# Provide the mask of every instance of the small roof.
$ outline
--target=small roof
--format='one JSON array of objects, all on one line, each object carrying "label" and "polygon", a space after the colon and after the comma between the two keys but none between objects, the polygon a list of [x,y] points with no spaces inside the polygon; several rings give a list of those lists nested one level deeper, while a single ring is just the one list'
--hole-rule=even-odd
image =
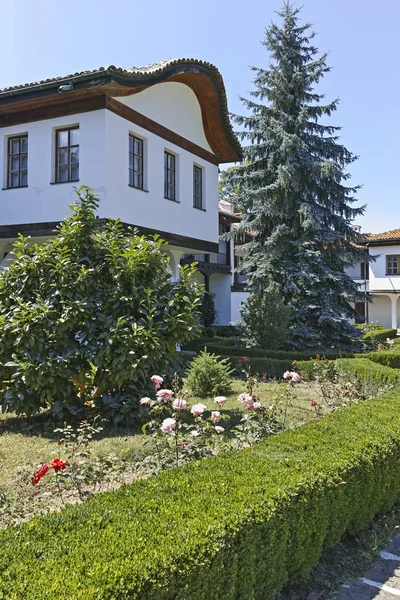
[{"label": "small roof", "polygon": [[381,244],[379,245],[384,245],[385,242],[400,242],[400,228],[395,229],[384,232],[380,233],[365,234],[365,239],[366,243],[374,245]]}]

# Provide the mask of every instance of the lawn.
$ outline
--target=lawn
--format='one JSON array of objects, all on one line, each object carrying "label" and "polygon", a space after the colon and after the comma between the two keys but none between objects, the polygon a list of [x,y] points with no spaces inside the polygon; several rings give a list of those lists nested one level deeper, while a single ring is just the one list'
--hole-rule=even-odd
[{"label": "lawn", "polygon": [[[49,475],[36,486],[32,485],[31,480],[34,472],[40,464],[47,463],[56,456],[63,456],[63,449],[57,445],[59,434],[53,432],[57,426],[45,413],[30,419],[24,417],[0,413],[0,526],[29,519],[35,514],[59,508],[61,503],[55,493],[53,477]],[[116,470],[115,476],[100,489],[105,490],[130,482],[135,478],[146,476],[143,459],[151,453],[151,445],[139,426],[135,428],[119,427],[106,427],[91,444],[92,455],[101,456],[112,453],[115,457]],[[287,410],[285,427],[296,427],[315,417],[315,411],[310,405],[310,401],[318,398],[318,391],[313,383],[302,383],[294,387],[295,398]],[[258,384],[257,394],[261,402],[266,406],[278,404],[280,419],[284,419],[285,407],[283,397],[286,387],[284,383],[270,382]],[[235,426],[241,418],[242,405],[237,399],[238,395],[246,390],[244,381],[233,380],[231,393],[227,397],[227,402],[220,412],[231,418],[224,425],[227,431]],[[218,408],[211,399],[191,398],[190,403],[202,402],[206,404],[209,410]],[[73,502],[77,500],[75,493],[71,491],[64,496],[64,502]]]}]

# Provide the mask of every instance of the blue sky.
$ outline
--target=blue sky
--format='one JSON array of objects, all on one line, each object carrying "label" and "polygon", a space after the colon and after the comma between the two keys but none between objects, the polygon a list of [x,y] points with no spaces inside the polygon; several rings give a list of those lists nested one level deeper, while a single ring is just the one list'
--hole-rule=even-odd
[{"label": "blue sky", "polygon": [[[227,0],[204,0],[197,2],[186,0],[116,0],[71,0],[64,2],[49,0],[10,0],[2,5],[2,33],[0,37],[0,87],[17,84],[112,64],[119,66],[141,66],[164,58],[195,57],[214,63],[221,71],[226,85],[230,111],[243,112],[239,97],[252,88],[252,74],[248,65],[267,66],[268,54],[260,44],[266,26],[277,17],[275,13],[281,6],[280,0],[249,0],[242,2]],[[369,0],[302,0],[302,19],[312,22],[317,33],[316,43],[320,50],[330,52],[329,62],[333,69],[325,78],[319,89],[327,94],[327,99],[340,98],[340,108],[330,121],[342,126],[342,142],[361,158],[351,167],[352,181],[364,185],[359,194],[360,202],[368,205],[366,215],[358,220],[364,231],[379,231],[400,227],[399,192],[400,126],[398,94],[400,90],[398,36],[398,24],[400,20],[400,1],[386,0],[380,3]]]}]

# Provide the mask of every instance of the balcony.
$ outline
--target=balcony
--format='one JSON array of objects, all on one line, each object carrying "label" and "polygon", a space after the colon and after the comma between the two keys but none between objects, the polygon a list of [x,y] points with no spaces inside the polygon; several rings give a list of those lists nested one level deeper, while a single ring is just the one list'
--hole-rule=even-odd
[{"label": "balcony", "polygon": [[229,255],[225,253],[219,252],[220,253],[208,254],[185,254],[181,256],[180,263],[182,265],[191,264],[194,262],[198,263],[196,268],[207,277],[215,273],[230,274],[231,270],[230,264]]}]

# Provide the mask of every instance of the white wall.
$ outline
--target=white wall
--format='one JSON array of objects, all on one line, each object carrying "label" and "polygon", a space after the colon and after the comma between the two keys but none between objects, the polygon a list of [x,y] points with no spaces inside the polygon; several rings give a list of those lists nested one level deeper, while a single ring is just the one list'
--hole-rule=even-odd
[{"label": "white wall", "polygon": [[249,295],[249,292],[231,292],[231,321],[234,325],[240,318],[240,311],[241,303],[246,301]]},{"label": "white wall", "polygon": [[400,290],[400,275],[394,275],[386,276],[386,255],[393,255],[400,254],[400,245],[395,246],[389,246],[371,247],[369,250],[370,255],[378,257],[375,262],[370,263],[369,272],[370,270],[370,290],[384,290],[388,291],[395,290]]},{"label": "white wall", "polygon": [[373,302],[369,304],[369,322],[377,322],[385,327],[390,328],[391,326],[391,301],[389,297],[383,295],[381,296],[373,296]]},{"label": "white wall", "polygon": [[[106,118],[106,178],[107,198],[100,208],[100,216],[118,218],[125,222],[217,243],[218,239],[218,167],[207,162],[116,115],[107,111]],[[136,189],[128,186],[129,166],[128,141],[129,132],[144,138],[144,148],[147,191]],[[165,149],[177,155],[177,196],[179,203],[164,198],[164,153]],[[204,168],[203,175],[204,197],[206,210],[199,210],[193,207],[193,163]],[[177,112],[181,112],[179,107],[175,107]]]},{"label": "white wall", "polygon": [[217,313],[216,323],[220,325],[229,325],[231,321],[231,278],[230,274],[214,273],[209,277],[209,287],[210,293],[215,294],[214,302]]},{"label": "white wall", "polygon": [[362,263],[358,262],[354,265],[346,268],[345,271],[348,276],[356,280],[361,279],[361,264]]},{"label": "white wall", "polygon": [[139,93],[126,97],[119,97],[115,99],[126,105],[204,148],[212,152],[204,133],[201,110],[199,103],[195,94],[187,85],[176,82],[168,82],[155,85]]},{"label": "white wall", "polygon": [[[90,185],[100,197],[105,195],[105,109],[86,113],[9,127],[0,129],[0,168],[2,168],[2,187],[6,187],[7,167],[7,137],[13,135],[28,133],[28,188],[0,190],[0,225],[54,221],[61,221],[68,213],[68,207],[76,196],[71,186]],[[79,182],[69,183],[51,184],[55,177],[55,136],[54,129],[79,124],[80,132],[80,151]]]}]

